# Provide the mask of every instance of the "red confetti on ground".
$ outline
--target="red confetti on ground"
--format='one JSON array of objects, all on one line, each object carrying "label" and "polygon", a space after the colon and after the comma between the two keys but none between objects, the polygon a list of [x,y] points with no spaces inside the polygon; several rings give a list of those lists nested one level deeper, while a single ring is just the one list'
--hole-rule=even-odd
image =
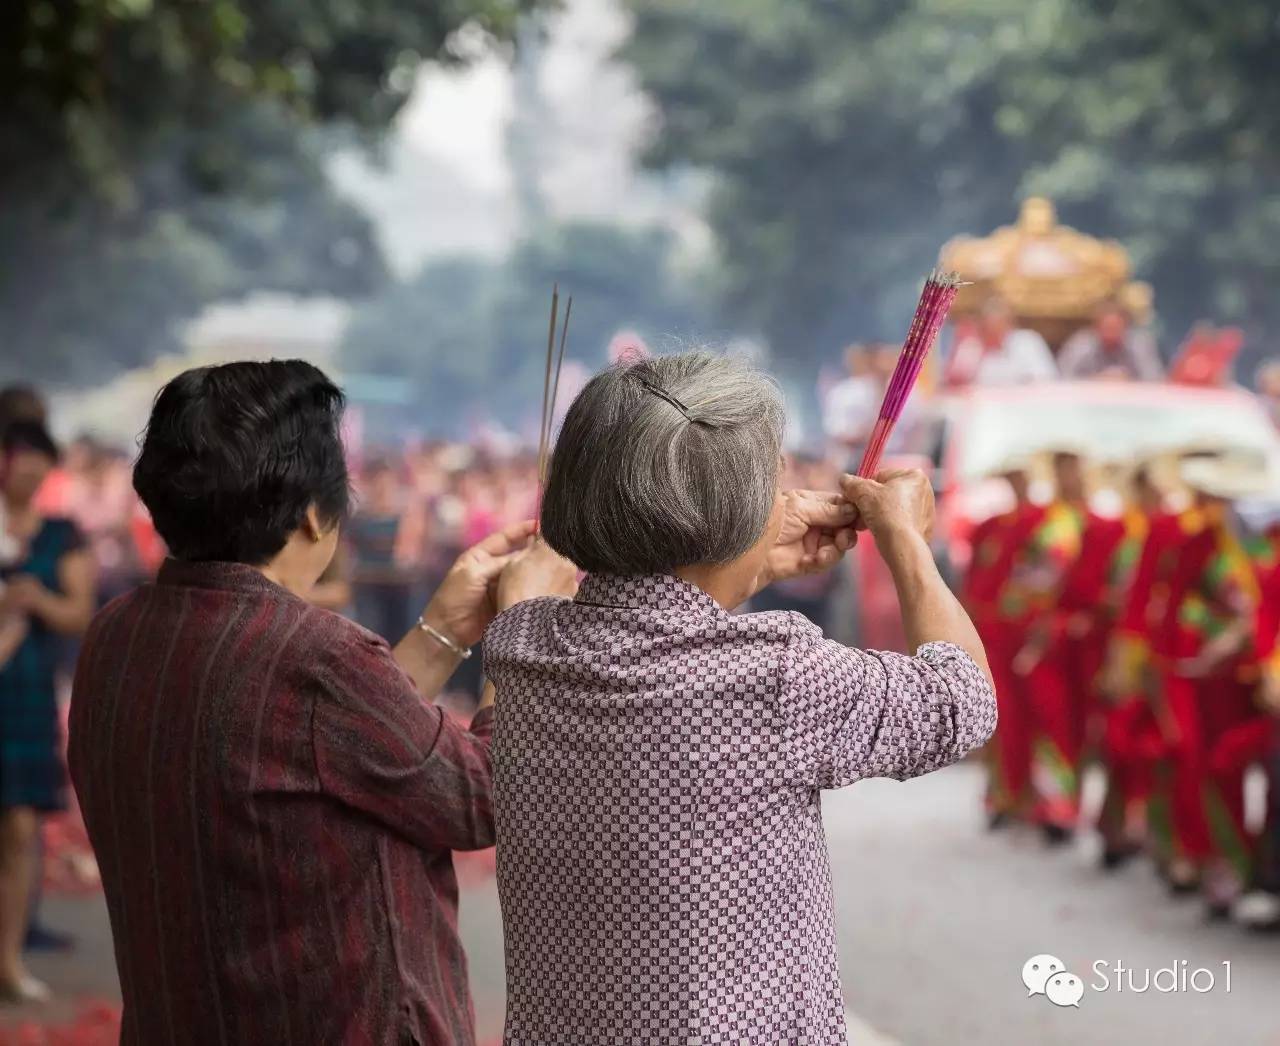
[{"label": "red confetti on ground", "polygon": [[76,1018],[69,1023],[55,1024],[42,1024],[29,1020],[8,1028],[0,1028],[0,1046],[116,1046],[120,1039],[121,1027],[121,1012],[119,1007],[101,1000],[90,1000],[83,1003]]},{"label": "red confetti on ground", "polygon": [[[83,1004],[79,1015],[73,1023],[56,1025],[42,1025],[32,1021],[26,1021],[9,1028],[0,1027],[0,1046],[115,1046],[119,1042],[121,1030],[121,1011],[118,1007],[102,1001],[88,1001]],[[482,1046],[501,1046],[501,1039],[493,1039]]]}]

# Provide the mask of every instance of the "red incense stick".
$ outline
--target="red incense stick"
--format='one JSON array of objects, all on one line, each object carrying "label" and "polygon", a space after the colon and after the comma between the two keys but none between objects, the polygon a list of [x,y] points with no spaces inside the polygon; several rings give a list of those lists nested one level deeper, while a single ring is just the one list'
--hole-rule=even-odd
[{"label": "red incense stick", "polygon": [[920,371],[956,297],[961,282],[957,273],[940,273],[935,270],[926,281],[908,333],[903,345],[893,374],[887,386],[878,417],[870,437],[857,473],[860,477],[871,478],[875,475],[894,426],[900,417],[908,397],[918,378]]}]

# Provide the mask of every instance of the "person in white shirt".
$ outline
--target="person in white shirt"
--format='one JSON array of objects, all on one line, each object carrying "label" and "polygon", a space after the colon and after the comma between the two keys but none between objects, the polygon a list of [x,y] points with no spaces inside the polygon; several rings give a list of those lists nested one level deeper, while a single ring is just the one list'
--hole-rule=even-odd
[{"label": "person in white shirt", "polygon": [[1159,381],[1163,378],[1164,370],[1156,344],[1148,330],[1134,327],[1130,314],[1120,302],[1107,301],[1100,306],[1095,315],[1093,324],[1073,334],[1062,347],[1060,359],[1061,372],[1064,377],[1073,380],[1109,379],[1116,380]]},{"label": "person in white shirt", "polygon": [[829,388],[823,403],[823,430],[831,444],[834,459],[841,462],[858,459],[874,425],[882,397],[883,387],[874,369],[872,352],[866,345],[854,344],[845,349],[845,360],[848,376]]},{"label": "person in white shirt", "polygon": [[[1255,373],[1255,391],[1261,404],[1274,425],[1280,430],[1280,358],[1271,357],[1261,363]],[[1280,861],[1280,853],[1276,856]]]},{"label": "person in white shirt", "polygon": [[1051,350],[1043,337],[1034,331],[1017,327],[1013,313],[1007,302],[998,297],[992,297],[982,306],[976,333],[961,340],[955,347],[948,368],[947,381],[951,386],[982,385],[1012,385],[1054,380],[1060,376]]}]

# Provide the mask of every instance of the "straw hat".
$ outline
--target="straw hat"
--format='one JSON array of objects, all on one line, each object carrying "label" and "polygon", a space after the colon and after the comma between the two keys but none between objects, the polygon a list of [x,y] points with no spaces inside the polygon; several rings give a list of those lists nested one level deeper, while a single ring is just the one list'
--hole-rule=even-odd
[{"label": "straw hat", "polygon": [[1275,489],[1274,484],[1265,467],[1265,463],[1255,458],[1239,455],[1185,457],[1179,464],[1179,478],[1190,489],[1209,496],[1231,501],[1259,497]]}]

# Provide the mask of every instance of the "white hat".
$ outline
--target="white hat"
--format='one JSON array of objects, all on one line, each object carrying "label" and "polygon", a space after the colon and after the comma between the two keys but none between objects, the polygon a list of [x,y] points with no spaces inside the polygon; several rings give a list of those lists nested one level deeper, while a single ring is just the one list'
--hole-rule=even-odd
[{"label": "white hat", "polygon": [[1025,455],[1015,453],[1007,456],[983,472],[983,477],[998,477],[1017,472],[1025,472],[1031,469],[1032,465],[1030,458]]},{"label": "white hat", "polygon": [[1179,463],[1178,472],[1180,480],[1191,489],[1209,496],[1233,501],[1241,499],[1258,497],[1274,490],[1276,485],[1265,468],[1255,459],[1229,455],[1186,458]]},{"label": "white hat", "polygon": [[1063,439],[1043,444],[1035,448],[1033,454],[1042,455],[1050,459],[1060,455],[1068,455],[1083,458],[1089,458],[1094,456],[1093,452],[1081,442]]}]

